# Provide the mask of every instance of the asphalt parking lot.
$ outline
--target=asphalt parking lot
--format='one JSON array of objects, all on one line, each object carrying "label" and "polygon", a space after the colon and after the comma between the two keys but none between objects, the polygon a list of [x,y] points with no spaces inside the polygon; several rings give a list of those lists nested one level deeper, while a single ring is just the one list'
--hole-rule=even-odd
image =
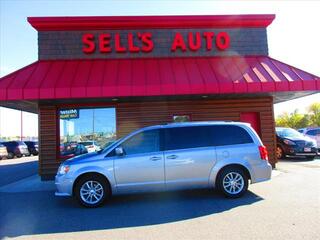
[{"label": "asphalt parking lot", "polygon": [[[208,190],[121,196],[114,197],[105,206],[95,209],[88,209],[81,207],[71,199],[57,198],[53,196],[54,190],[53,182],[41,183],[35,174],[7,184],[0,184],[0,239],[12,238],[25,239],[145,239],[288,239],[319,239],[320,233],[320,158],[313,161],[307,161],[303,159],[288,160],[279,162],[270,181],[249,186],[250,191],[241,199],[226,199],[216,192]],[[14,175],[7,164],[0,163],[1,182],[7,176],[6,171]]]}]

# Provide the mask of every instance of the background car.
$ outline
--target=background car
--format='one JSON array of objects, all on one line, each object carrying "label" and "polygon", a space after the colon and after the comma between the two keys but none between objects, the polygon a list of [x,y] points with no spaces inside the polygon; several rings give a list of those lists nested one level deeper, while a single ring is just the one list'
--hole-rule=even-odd
[{"label": "background car", "polygon": [[2,144],[0,142],[0,160],[4,158],[7,158],[8,156],[7,148]]},{"label": "background car", "polygon": [[292,156],[304,156],[309,159],[313,159],[317,154],[317,145],[315,140],[305,136],[299,132],[294,129],[290,128],[276,127],[277,142],[276,155],[278,159],[285,158],[287,155]]},{"label": "background car", "polygon": [[85,146],[89,153],[92,152],[96,152],[100,150],[101,149],[99,145],[94,141],[82,141],[84,142],[79,142],[79,144],[81,144]]},{"label": "background car", "polygon": [[15,156],[19,158],[23,156],[29,156],[30,154],[27,146],[24,142],[20,141],[9,141],[7,142],[2,142],[3,145],[6,146],[8,154],[8,157],[6,158],[11,159],[15,157]]},{"label": "background car", "polygon": [[37,155],[39,154],[38,143],[39,142],[31,141],[25,141],[23,142],[27,145],[29,153],[36,156]]},{"label": "background car", "polygon": [[[81,144],[78,144],[74,147],[67,147],[61,152],[60,157],[61,160],[66,160],[73,157],[84,154],[88,153],[88,151],[85,146]],[[74,146],[74,145],[75,144],[71,145]]]},{"label": "background car", "polygon": [[304,135],[309,137],[315,140],[316,140],[318,149],[319,152],[320,150],[320,127],[315,127],[317,128],[302,128],[297,130]]}]

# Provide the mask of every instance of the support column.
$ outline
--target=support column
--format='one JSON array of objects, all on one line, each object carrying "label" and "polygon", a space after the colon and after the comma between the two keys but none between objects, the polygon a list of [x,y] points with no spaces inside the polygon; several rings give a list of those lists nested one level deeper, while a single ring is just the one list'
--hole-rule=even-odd
[{"label": "support column", "polygon": [[52,180],[56,173],[58,167],[60,163],[58,159],[57,152],[57,142],[59,134],[58,131],[57,111],[55,106],[43,106],[39,105],[39,116],[38,118],[39,124],[39,175],[41,176],[41,180]]}]

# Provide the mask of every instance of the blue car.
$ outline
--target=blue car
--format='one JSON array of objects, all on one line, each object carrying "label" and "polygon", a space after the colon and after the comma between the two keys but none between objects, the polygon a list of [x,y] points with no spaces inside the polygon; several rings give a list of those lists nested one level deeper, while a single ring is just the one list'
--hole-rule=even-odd
[{"label": "blue car", "polygon": [[278,159],[284,158],[287,156],[303,156],[309,159],[314,159],[317,155],[317,145],[315,140],[305,136],[297,131],[291,128],[277,127],[276,130],[277,138],[277,142],[276,155]]}]

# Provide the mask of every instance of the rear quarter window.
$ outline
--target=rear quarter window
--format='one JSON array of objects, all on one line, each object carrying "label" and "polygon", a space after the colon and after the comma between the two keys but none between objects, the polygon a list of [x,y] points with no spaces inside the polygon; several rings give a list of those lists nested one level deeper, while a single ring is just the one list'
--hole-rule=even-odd
[{"label": "rear quarter window", "polygon": [[253,143],[253,139],[252,138],[246,130],[241,127],[237,126],[227,125],[219,125],[217,126],[212,126],[211,133],[213,137],[214,145],[217,146],[229,145],[240,144]]}]

